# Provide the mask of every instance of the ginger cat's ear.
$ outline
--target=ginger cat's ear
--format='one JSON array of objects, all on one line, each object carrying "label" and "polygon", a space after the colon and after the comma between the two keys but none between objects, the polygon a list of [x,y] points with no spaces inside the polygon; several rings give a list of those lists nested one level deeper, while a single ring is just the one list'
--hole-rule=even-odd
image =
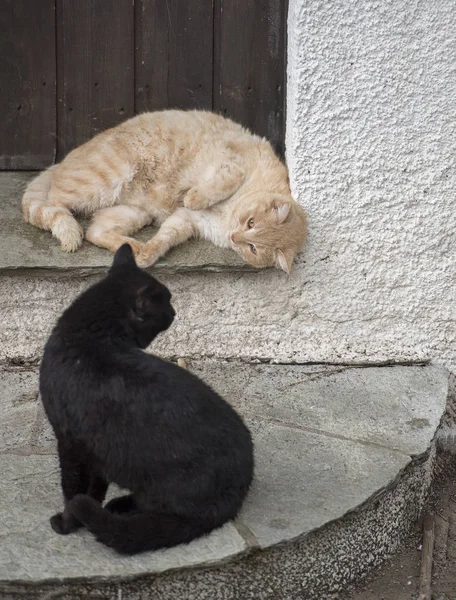
[{"label": "ginger cat's ear", "polygon": [[116,267],[125,265],[129,265],[136,266],[136,264],[134,256],[133,251],[130,245],[126,243],[119,247],[114,256],[112,267]]},{"label": "ginger cat's ear", "polygon": [[283,223],[286,219],[287,218],[291,208],[291,206],[290,202],[286,201],[282,202],[278,201],[274,203],[274,210],[276,214],[277,222],[279,224]]},{"label": "ginger cat's ear", "polygon": [[281,269],[288,274],[290,273],[292,264],[294,258],[294,254],[291,250],[286,251],[278,250],[276,252],[276,267]]}]

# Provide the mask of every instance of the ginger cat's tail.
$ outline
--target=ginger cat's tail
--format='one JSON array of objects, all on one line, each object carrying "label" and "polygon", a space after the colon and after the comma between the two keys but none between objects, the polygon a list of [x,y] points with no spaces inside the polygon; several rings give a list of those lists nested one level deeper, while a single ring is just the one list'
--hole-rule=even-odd
[{"label": "ginger cat's tail", "polygon": [[228,515],[224,518],[193,518],[185,517],[172,514],[149,512],[138,512],[119,514],[114,513],[102,508],[100,504],[87,495],[77,495],[71,501],[69,506],[72,514],[94,535],[98,541],[122,554],[130,555],[142,552],[172,547],[182,543],[188,543],[220,526],[234,515]]},{"label": "ginger cat's tail", "polygon": [[81,245],[83,237],[83,230],[66,206],[52,202],[49,198],[49,193],[52,185],[53,171],[58,165],[54,165],[43,172],[29,183],[22,198],[22,213],[25,220],[31,224],[45,230],[51,231],[53,236],[57,238],[61,243],[62,250],[69,252],[73,252]]}]

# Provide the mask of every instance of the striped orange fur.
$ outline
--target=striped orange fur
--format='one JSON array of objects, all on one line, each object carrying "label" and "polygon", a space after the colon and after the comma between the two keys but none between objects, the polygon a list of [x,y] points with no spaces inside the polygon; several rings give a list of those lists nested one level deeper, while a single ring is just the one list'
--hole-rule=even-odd
[{"label": "striped orange fur", "polygon": [[[50,232],[61,242],[62,251],[73,252],[82,244],[84,233],[74,214],[90,215],[92,220],[85,234],[89,242],[114,252],[125,242],[131,243],[139,264],[146,266],[153,264],[172,247],[196,235],[211,240],[215,245],[233,248],[245,261],[257,267],[275,266],[289,272],[294,258],[303,245],[306,235],[306,219],[303,209],[293,200],[289,187],[287,169],[275,154],[268,141],[257,136],[230,120],[210,112],[169,110],[142,114],[98,135],[74,150],[59,164],[50,167],[29,183],[22,200],[22,210],[25,221]],[[160,226],[157,234],[144,245],[130,236],[152,222]]]}]

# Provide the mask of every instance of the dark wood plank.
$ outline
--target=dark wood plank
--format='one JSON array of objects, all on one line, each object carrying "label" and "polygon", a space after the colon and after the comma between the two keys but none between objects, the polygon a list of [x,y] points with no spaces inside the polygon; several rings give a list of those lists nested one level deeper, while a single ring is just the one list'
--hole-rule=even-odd
[{"label": "dark wood plank", "polygon": [[212,0],[136,0],[136,112],[169,108],[189,109],[193,108],[212,109],[213,33],[213,13]]},{"label": "dark wood plank", "polygon": [[56,104],[55,13],[54,0],[2,0],[0,11],[0,86],[2,102],[2,117],[0,121],[0,169],[41,169],[51,164],[55,158],[56,134]]},{"label": "dark wood plank", "polygon": [[255,133],[267,137],[279,153],[283,155],[284,143],[284,110],[286,71],[286,30],[287,4],[286,0],[215,0],[215,28],[214,103],[214,109],[251,128]]},{"label": "dark wood plank", "polygon": [[423,535],[422,550],[420,572],[420,583],[418,600],[431,600],[432,569],[433,563],[433,554],[435,538],[435,525],[434,516],[428,513],[424,515],[423,522]]},{"label": "dark wood plank", "polygon": [[149,110],[159,110],[168,107],[168,76],[169,72],[168,55],[168,39],[169,31],[168,2],[159,0],[135,0],[135,112],[142,112]]},{"label": "dark wood plank", "polygon": [[58,129],[58,157],[61,158],[73,148],[104,129],[114,126],[134,114],[134,6],[132,0],[98,0],[91,2],[84,0],[57,0],[57,27]]}]

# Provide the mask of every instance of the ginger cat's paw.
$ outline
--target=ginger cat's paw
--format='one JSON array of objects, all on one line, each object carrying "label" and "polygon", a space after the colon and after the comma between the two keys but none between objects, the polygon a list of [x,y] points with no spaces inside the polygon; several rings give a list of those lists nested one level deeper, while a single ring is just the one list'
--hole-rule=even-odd
[{"label": "ginger cat's paw", "polygon": [[134,251],[137,265],[140,267],[145,268],[151,266],[158,260],[159,256],[157,253],[157,250],[153,244],[144,244],[140,252],[137,255]]},{"label": "ginger cat's paw", "polygon": [[150,256],[146,254],[142,254],[137,257],[136,256],[136,261],[137,265],[141,268],[145,268],[153,266],[153,265],[158,259]]},{"label": "ginger cat's paw", "polygon": [[61,219],[57,221],[52,231],[54,236],[60,240],[61,244],[61,250],[70,253],[76,251],[81,246],[84,235],[82,227],[71,217],[68,219]]},{"label": "ginger cat's paw", "polygon": [[201,210],[207,208],[208,204],[206,199],[202,198],[197,188],[191,188],[187,193],[183,201],[184,206],[189,209],[194,211]]}]

